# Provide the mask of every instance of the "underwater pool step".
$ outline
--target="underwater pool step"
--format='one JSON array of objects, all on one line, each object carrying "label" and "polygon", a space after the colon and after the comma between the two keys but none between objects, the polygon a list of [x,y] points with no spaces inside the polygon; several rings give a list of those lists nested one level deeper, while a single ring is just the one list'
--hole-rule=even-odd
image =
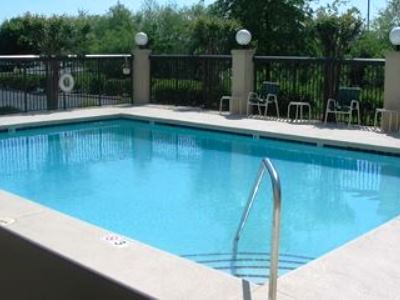
[{"label": "underwater pool step", "polygon": [[[233,253],[223,252],[219,253],[214,252],[210,253],[203,253],[189,254],[181,255],[182,257],[191,258],[198,257],[219,256],[233,256]],[[245,251],[243,252],[238,252],[237,251],[236,256],[265,256],[269,257],[271,253],[265,252],[249,252]],[[289,257],[296,258],[308,261],[310,261],[314,259],[314,257],[292,254],[285,253],[281,253],[280,252],[279,257]]]},{"label": "underwater pool step", "polygon": [[[217,270],[223,271],[240,278],[251,281],[257,284],[264,284],[268,278],[270,262],[270,255],[266,252],[239,252],[234,255],[231,253],[202,253],[182,255],[182,257],[188,258],[196,262]],[[279,258],[279,274],[281,275],[287,272],[296,269],[314,259],[312,257],[292,254],[281,254]]]}]

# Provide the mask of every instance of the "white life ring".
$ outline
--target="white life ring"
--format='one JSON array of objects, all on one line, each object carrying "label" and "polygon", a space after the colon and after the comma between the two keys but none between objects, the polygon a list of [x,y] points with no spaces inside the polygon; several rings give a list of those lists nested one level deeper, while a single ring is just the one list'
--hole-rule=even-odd
[{"label": "white life ring", "polygon": [[59,86],[62,91],[68,93],[72,91],[74,87],[75,83],[74,79],[72,75],[67,73],[62,75],[59,80]]}]

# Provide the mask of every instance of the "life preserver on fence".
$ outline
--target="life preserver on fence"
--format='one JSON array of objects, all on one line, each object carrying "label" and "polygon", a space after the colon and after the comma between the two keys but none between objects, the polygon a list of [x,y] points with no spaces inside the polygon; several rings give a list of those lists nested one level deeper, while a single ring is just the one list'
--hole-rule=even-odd
[{"label": "life preserver on fence", "polygon": [[66,73],[61,76],[59,80],[59,86],[62,91],[67,93],[72,91],[74,87],[75,83],[73,76],[70,74]]}]

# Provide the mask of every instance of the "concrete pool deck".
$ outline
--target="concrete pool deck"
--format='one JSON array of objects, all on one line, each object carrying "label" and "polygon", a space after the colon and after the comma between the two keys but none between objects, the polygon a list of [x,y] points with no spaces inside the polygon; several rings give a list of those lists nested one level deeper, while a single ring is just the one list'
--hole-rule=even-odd
[{"label": "concrete pool deck", "polygon": [[[134,241],[129,241],[129,246],[125,248],[111,248],[100,239],[107,233],[103,230],[6,193],[0,192],[0,217],[14,218],[16,222],[3,228],[7,231],[34,242],[93,271],[115,281],[124,286],[158,299],[242,299],[251,300],[266,299],[267,292],[265,286],[243,285],[243,281],[174,256]],[[400,218],[395,219],[300,268],[281,277],[278,282],[278,299],[400,299]],[[367,128],[344,127],[340,128],[322,126],[318,123],[291,123],[225,116],[188,108],[170,108],[149,105],[133,107],[105,107],[41,114],[18,116],[6,116],[0,118],[0,130],[57,123],[122,116],[190,126],[228,131],[313,143],[320,145],[337,146],[400,154],[400,136],[382,134]],[[154,257],[153,261],[142,258]],[[71,246],[71,241],[75,241],[76,245]]]},{"label": "concrete pool deck", "polygon": [[173,107],[153,105],[143,106],[111,107],[94,108],[38,114],[17,115],[5,116],[0,117],[0,129],[36,126],[40,125],[84,120],[99,119],[106,117],[115,117],[122,116],[188,126],[248,134],[303,142],[314,143],[320,145],[339,147],[345,147],[357,149],[390,153],[400,155],[400,133],[384,134],[370,127],[325,125],[319,122],[289,122],[285,120],[268,120],[238,116],[222,115],[215,112],[205,111],[198,109],[183,107]]}]

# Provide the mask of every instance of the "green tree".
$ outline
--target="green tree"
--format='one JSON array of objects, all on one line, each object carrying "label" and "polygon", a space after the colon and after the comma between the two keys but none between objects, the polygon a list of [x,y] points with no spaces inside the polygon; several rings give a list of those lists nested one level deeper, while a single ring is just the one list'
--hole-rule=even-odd
[{"label": "green tree", "polygon": [[200,5],[190,8],[178,8],[176,5],[170,4],[162,6],[153,1],[147,1],[144,7],[137,15],[140,30],[146,32],[149,36],[150,42],[150,46],[155,53],[167,53],[184,54],[189,52],[191,41],[191,23],[200,15],[205,14],[205,8]]},{"label": "green tree", "polygon": [[191,41],[192,39],[191,52],[198,54],[218,54],[229,53],[235,46],[235,33],[240,27],[240,23],[234,20],[230,20],[222,19],[210,16],[201,16],[194,21],[192,28],[192,34]]},{"label": "green tree", "polygon": [[3,23],[0,28],[0,38],[1,44],[0,49],[0,53],[5,54],[64,54],[75,53],[83,48],[83,42],[90,31],[89,25],[82,22],[77,22],[78,18],[73,18],[62,16],[55,16],[48,18],[41,16],[26,14],[26,15],[8,20]]},{"label": "green tree", "polygon": [[91,40],[89,48],[90,52],[95,53],[124,53],[131,52],[134,42],[134,36],[137,31],[135,24],[135,18],[131,11],[123,5],[119,3],[111,7],[105,16],[94,16],[88,20],[93,29],[91,36]]},{"label": "green tree", "polygon": [[350,50],[350,57],[375,58],[379,58],[383,57],[386,50],[387,50],[388,46],[380,40],[378,33],[375,31],[364,31],[357,40],[355,40]]},{"label": "green tree", "polygon": [[4,21],[0,27],[0,54],[25,54],[38,53],[40,52],[40,48],[38,44],[38,38],[41,37],[43,29],[45,26],[46,19],[44,17],[34,16],[30,14],[26,14],[22,17],[19,17]]},{"label": "green tree", "polygon": [[82,42],[86,37],[90,30],[89,25],[86,25],[80,28],[77,25],[74,18],[70,18],[63,16],[54,16],[47,19],[44,23],[44,27],[38,31],[38,46],[41,54],[58,54],[58,55],[84,52],[81,48]]},{"label": "green tree", "polygon": [[314,21],[314,26],[317,42],[319,42],[321,54],[326,57],[341,58],[348,54],[351,47],[355,41],[360,35],[363,23],[359,11],[355,8],[351,8],[341,14],[339,11],[339,2],[334,0],[334,3],[325,7],[320,8],[317,12]]},{"label": "green tree", "polygon": [[396,26],[400,26],[400,0],[390,0],[386,8],[380,12],[376,18],[373,23],[373,29],[375,30],[379,40],[384,46],[387,49],[391,49],[392,45],[391,45],[388,37],[390,32],[392,28]]},{"label": "green tree", "polygon": [[212,13],[220,17],[231,19],[236,19],[246,28],[252,33],[254,39],[257,43],[257,50],[263,54],[274,55],[298,55],[308,53],[309,32],[306,27],[311,17],[311,11],[308,4],[309,0],[270,0],[266,1],[252,0],[217,0],[211,9]]}]

